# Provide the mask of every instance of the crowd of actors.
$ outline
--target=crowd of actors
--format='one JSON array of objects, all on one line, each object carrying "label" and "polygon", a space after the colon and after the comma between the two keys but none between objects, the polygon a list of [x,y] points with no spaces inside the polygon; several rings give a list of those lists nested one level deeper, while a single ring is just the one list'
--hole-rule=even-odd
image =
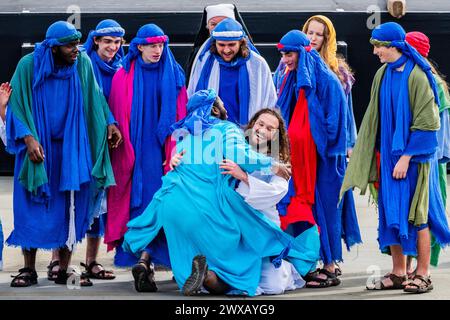
[{"label": "crowd of actors", "polygon": [[[446,195],[446,163],[450,158],[449,97],[446,83],[427,58],[430,47],[429,39],[421,32],[406,33],[398,23],[383,23],[373,30],[370,42],[382,65],[373,81],[370,102],[357,135],[351,96],[355,73],[337,52],[336,33],[332,22],[322,14],[309,18],[301,30],[289,30],[276,45],[282,57],[274,75],[255,45],[235,5],[221,4],[206,7],[198,35],[185,69],[177,63],[169,46],[169,37],[155,23],[142,26],[131,41],[126,56],[123,50],[125,30],[113,19],[102,20],[80,47],[81,32],[62,20],[49,26],[44,41],[35,44],[34,52],[22,57],[10,82],[0,85],[0,134],[8,152],[15,154],[13,206],[14,228],[5,243],[22,248],[25,265],[11,281],[12,287],[27,287],[39,283],[35,267],[37,249],[53,250],[46,277],[57,284],[66,284],[73,270],[68,269],[75,245],[87,237],[86,258],[80,286],[92,286],[90,279],[114,280],[115,274],[96,261],[102,237],[109,251],[115,249],[114,266],[131,267],[135,288],[139,292],[156,292],[155,266],[163,266],[172,270],[174,279],[184,296],[202,293],[240,295],[281,294],[289,289],[334,287],[341,284],[342,240],[348,250],[361,241],[352,189],[357,186],[364,195],[368,188],[377,205],[379,221],[378,240],[380,251],[392,257],[392,271],[367,286],[369,290],[397,289],[421,294],[433,289],[429,265],[437,265],[440,248],[450,243],[450,232],[445,211]],[[195,161],[209,151],[213,161]]]}]

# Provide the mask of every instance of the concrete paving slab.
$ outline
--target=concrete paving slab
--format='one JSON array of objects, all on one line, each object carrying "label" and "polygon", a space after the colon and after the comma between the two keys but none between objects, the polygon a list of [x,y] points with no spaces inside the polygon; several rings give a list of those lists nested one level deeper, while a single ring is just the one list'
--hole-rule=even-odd
[{"label": "concrete paving slab", "polygon": [[[343,271],[342,284],[337,287],[321,289],[301,289],[277,296],[262,296],[253,298],[216,296],[203,295],[199,299],[217,300],[217,299],[238,300],[244,299],[259,300],[271,299],[278,300],[415,300],[450,300],[450,255],[446,249],[441,254],[439,267],[431,269],[435,289],[429,293],[420,295],[413,295],[397,291],[370,292],[365,289],[366,283],[370,277],[382,275],[390,270],[391,262],[390,257],[379,253],[377,239],[377,214],[373,205],[369,204],[368,196],[360,196],[355,192],[355,197],[359,221],[363,240],[363,244],[353,247],[351,252],[344,252],[344,262],[340,265]],[[3,254],[4,260],[4,267],[0,274],[0,300],[20,300],[24,299],[39,300],[146,300],[192,300],[200,297],[185,297],[180,294],[170,271],[156,271],[156,279],[159,290],[155,293],[139,293],[134,290],[132,275],[129,269],[115,269],[116,279],[108,281],[93,280],[94,286],[86,288],[73,288],[54,284],[46,279],[46,267],[51,257],[50,252],[40,251],[37,257],[37,267],[39,278],[39,285],[27,288],[10,288],[11,275],[16,273],[23,263],[21,252],[19,248],[5,247]],[[3,226],[3,231],[6,237],[10,234],[13,225],[12,208],[12,177],[0,177],[0,216]],[[98,260],[107,268],[113,268],[113,252],[106,253],[106,246],[102,245]],[[85,241],[77,248],[72,261],[72,265],[79,266],[80,262],[84,260],[85,250]]]}]

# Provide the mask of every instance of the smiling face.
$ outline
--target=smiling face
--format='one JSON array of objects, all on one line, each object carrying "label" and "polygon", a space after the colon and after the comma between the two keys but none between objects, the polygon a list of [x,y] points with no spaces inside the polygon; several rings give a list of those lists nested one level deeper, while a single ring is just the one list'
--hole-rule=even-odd
[{"label": "smiling face", "polygon": [[154,63],[158,62],[161,58],[163,51],[164,47],[164,43],[153,43],[155,44],[139,45],[138,44],[138,48],[142,55],[142,59],[143,59],[145,63]]},{"label": "smiling face", "polygon": [[379,59],[381,63],[391,63],[396,61],[401,57],[401,53],[394,47],[388,47],[384,46],[374,45],[373,54],[378,56]]},{"label": "smiling face", "polygon": [[52,47],[52,51],[55,61],[56,64],[65,65],[70,65],[76,62],[79,52],[78,46],[80,42],[80,40],[75,40],[65,45]]},{"label": "smiling face", "polygon": [[308,28],[306,34],[308,38],[311,42],[311,46],[319,52],[321,49],[325,40],[325,25],[315,20],[311,20],[308,26]]},{"label": "smiling face", "polygon": [[298,52],[290,51],[292,52],[281,52],[282,58],[281,58],[283,65],[284,63],[289,70],[290,71],[292,71],[296,69],[298,64]]},{"label": "smiling face", "polygon": [[251,145],[255,146],[262,145],[267,145],[268,142],[273,140],[276,133],[279,128],[279,123],[278,119],[274,115],[267,113],[263,113],[256,119],[255,123],[251,129],[251,133],[249,141]]},{"label": "smiling face", "polygon": [[239,52],[240,48],[240,41],[216,41],[216,45],[217,53],[224,61],[229,62],[233,60]]},{"label": "smiling face", "polygon": [[104,37],[96,37],[95,36],[94,41],[98,48],[97,53],[102,60],[107,62],[112,60],[120,48],[122,44],[122,37],[106,36],[102,36]]}]

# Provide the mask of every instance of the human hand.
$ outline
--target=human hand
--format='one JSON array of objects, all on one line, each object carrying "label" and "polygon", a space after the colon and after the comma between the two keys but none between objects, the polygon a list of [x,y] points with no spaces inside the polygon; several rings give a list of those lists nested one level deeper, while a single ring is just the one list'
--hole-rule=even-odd
[{"label": "human hand", "polygon": [[349,158],[350,159],[352,155],[353,151],[353,148],[348,148],[347,151],[347,158]]},{"label": "human hand", "polygon": [[4,83],[3,82],[0,86],[0,117],[4,120],[5,120],[6,106],[9,100],[10,96],[12,92],[12,88],[8,82]]},{"label": "human hand", "polygon": [[292,174],[291,165],[290,163],[286,164],[276,162],[272,167],[272,171],[274,174],[283,178],[286,180],[289,180]]},{"label": "human hand", "polygon": [[170,170],[174,170],[181,162],[183,157],[183,155],[187,152],[184,150],[179,153],[177,153],[170,159],[170,163],[169,164]]},{"label": "human hand", "polygon": [[405,178],[409,167],[409,163],[411,158],[411,156],[409,156],[403,155],[405,156],[401,156],[394,168],[393,173],[392,175],[394,179],[403,179]]},{"label": "human hand", "polygon": [[224,170],[220,173],[224,175],[228,174],[232,176],[238,180],[242,181],[248,184],[248,177],[247,173],[242,170],[239,165],[238,165],[234,162],[233,161],[228,159],[224,159],[219,167]]},{"label": "human hand", "polygon": [[108,125],[108,143],[111,149],[112,148],[116,148],[122,143],[123,139],[120,131],[116,126],[115,124],[110,124],[112,125]]},{"label": "human hand", "polygon": [[33,163],[41,163],[45,158],[44,152],[42,147],[39,143],[33,136],[29,135],[23,138],[27,147],[27,153],[30,159]]}]

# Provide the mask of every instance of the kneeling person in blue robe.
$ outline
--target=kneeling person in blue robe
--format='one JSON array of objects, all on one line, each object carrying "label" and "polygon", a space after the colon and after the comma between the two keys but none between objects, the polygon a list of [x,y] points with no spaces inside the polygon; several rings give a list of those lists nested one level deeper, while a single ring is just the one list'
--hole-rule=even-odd
[{"label": "kneeling person in blue robe", "polygon": [[[283,175],[285,167],[277,163],[271,158],[256,152],[246,143],[243,135],[236,125],[226,120],[226,111],[213,89],[197,91],[188,102],[188,116],[173,126],[175,136],[179,136],[177,146],[178,152],[184,151],[183,162],[163,178],[163,185],[154,196],[152,201],[142,215],[129,222],[123,245],[124,249],[137,255],[148,248],[163,230],[167,244],[171,267],[176,281],[186,296],[199,292],[202,286],[211,293],[243,294],[254,297],[260,280],[263,259],[270,258],[275,266],[280,266],[282,259],[290,261],[300,275],[305,275],[314,268],[319,257],[319,247],[312,248],[304,244],[310,243],[309,238],[318,238],[317,229],[313,228],[295,238],[285,233],[272,221],[259,211],[252,208],[235,190],[236,180],[230,176],[221,174],[220,165],[225,158],[238,164],[245,171],[251,173],[257,170],[277,172],[277,175]],[[158,256],[151,256],[152,260],[159,260]]]}]

